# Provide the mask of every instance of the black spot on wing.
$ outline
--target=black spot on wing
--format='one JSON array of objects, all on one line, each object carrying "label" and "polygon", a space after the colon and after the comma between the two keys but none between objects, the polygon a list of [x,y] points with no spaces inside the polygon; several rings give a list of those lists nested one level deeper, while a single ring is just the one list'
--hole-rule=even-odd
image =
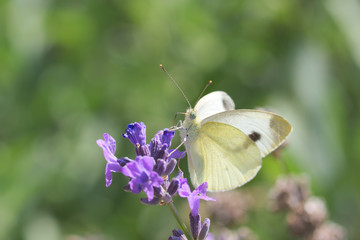
[{"label": "black spot on wing", "polygon": [[222,101],[224,109],[227,110],[232,110],[233,109],[231,105],[231,103],[230,105],[228,101],[225,100],[227,99],[223,99]]},{"label": "black spot on wing", "polygon": [[253,131],[250,135],[249,133],[249,137],[255,142],[258,141],[261,137],[261,135],[257,132]]}]

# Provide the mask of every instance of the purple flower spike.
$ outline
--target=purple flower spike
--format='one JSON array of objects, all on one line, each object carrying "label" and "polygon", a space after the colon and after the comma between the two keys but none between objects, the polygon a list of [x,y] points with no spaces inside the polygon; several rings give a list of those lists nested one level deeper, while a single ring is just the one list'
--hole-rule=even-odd
[{"label": "purple flower spike", "polygon": [[142,122],[139,123],[135,122],[136,123],[129,124],[126,130],[126,133],[123,134],[123,137],[129,139],[131,143],[135,145],[135,147],[138,143],[141,146],[146,145],[146,127],[144,123]]},{"label": "purple flower spike", "polygon": [[106,187],[110,186],[112,182],[112,172],[120,172],[122,168],[121,168],[120,164],[114,154],[115,154],[116,148],[116,143],[114,139],[107,133],[104,133],[104,139],[99,139],[96,141],[97,145],[101,147],[103,150],[104,156],[107,162],[105,169],[105,179]]},{"label": "purple flower spike", "polygon": [[155,164],[155,160],[151,157],[147,156],[138,156],[135,161],[129,163],[124,167],[122,169],[122,173],[126,176],[130,177],[131,179],[129,183],[130,188],[133,193],[139,193],[142,189],[147,195],[149,202],[153,200],[154,196],[154,187],[158,187],[162,184],[163,180],[156,172],[152,171]]},{"label": "purple flower spike", "polygon": [[185,196],[188,200],[191,211],[191,214],[194,216],[198,214],[199,210],[199,205],[200,199],[202,199],[206,201],[216,201],[216,199],[206,196],[206,191],[208,186],[206,181],[200,185],[192,192],[191,191],[186,178],[182,178],[181,180],[180,178],[180,187],[178,190],[179,196],[185,198]]}]

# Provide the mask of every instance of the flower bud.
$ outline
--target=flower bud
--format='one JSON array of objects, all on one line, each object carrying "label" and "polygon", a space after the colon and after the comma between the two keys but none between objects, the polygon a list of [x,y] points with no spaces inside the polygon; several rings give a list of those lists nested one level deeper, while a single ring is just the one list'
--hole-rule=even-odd
[{"label": "flower bud", "polygon": [[191,212],[189,216],[190,222],[190,227],[192,235],[194,239],[195,240],[199,239],[198,238],[199,233],[201,224],[201,218],[199,214],[193,215]]},{"label": "flower bud", "polygon": [[164,172],[163,175],[169,175],[173,172],[175,168],[177,163],[176,159],[171,159],[168,163]]},{"label": "flower bud", "polygon": [[186,236],[185,235],[181,230],[175,229],[172,231],[172,233],[175,238],[172,239],[175,240],[175,239],[178,240],[178,239],[181,240],[187,240]]},{"label": "flower bud", "polygon": [[180,180],[175,178],[171,181],[171,182],[167,190],[168,193],[172,196],[176,193],[180,185]]},{"label": "flower bud", "polygon": [[154,198],[150,201],[148,201],[148,198],[142,198],[140,199],[141,203],[145,204],[146,205],[158,205],[160,203],[160,199],[155,197],[156,198]]},{"label": "flower bud", "polygon": [[129,184],[125,186],[124,185],[123,190],[126,192],[131,192],[131,190]]},{"label": "flower bud", "polygon": [[208,218],[206,218],[203,222],[198,238],[198,240],[205,240],[208,234],[210,226],[210,219]]},{"label": "flower bud", "polygon": [[154,169],[154,171],[158,173],[161,176],[165,175],[164,174],[165,169],[166,165],[165,161],[162,159],[157,159]]}]

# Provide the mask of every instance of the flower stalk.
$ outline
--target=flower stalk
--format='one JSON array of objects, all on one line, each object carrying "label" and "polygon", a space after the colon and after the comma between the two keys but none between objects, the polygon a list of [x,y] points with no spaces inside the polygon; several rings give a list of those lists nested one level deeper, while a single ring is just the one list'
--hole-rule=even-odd
[{"label": "flower stalk", "polygon": [[178,223],[180,227],[184,233],[186,235],[187,239],[193,239],[191,233],[190,235],[190,231],[187,228],[184,222],[181,218],[177,210],[172,202],[168,204],[169,207],[174,217]]}]

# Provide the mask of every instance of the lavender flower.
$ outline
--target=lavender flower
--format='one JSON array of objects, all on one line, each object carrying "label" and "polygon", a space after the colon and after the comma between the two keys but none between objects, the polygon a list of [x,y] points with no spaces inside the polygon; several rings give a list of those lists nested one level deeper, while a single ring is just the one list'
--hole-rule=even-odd
[{"label": "lavender flower", "polygon": [[177,190],[180,187],[179,176],[170,181],[168,177],[175,169],[177,162],[176,158],[181,158],[185,156],[185,152],[169,149],[172,140],[176,132],[165,129],[157,132],[155,136],[151,141],[150,144],[146,144],[146,127],[144,123],[135,122],[128,125],[123,137],[128,139],[135,146],[136,156],[136,160],[132,160],[128,158],[119,159],[115,156],[116,144],[115,140],[107,133],[104,134],[104,139],[97,140],[97,144],[103,148],[105,158],[107,161],[105,172],[106,187],[110,186],[112,179],[112,172],[121,172],[126,176],[130,177],[130,183],[123,189],[137,194],[143,190],[147,194],[147,199],[141,199],[142,203],[153,205],[161,203],[168,203],[172,201],[172,196],[176,194]]},{"label": "lavender flower", "polygon": [[195,240],[201,240],[206,239],[209,231],[210,221],[207,217],[201,226],[201,217],[199,213],[199,203],[201,199],[208,201],[216,201],[216,199],[206,196],[206,191],[208,186],[206,181],[200,185],[192,192],[191,191],[186,179],[181,177],[180,182],[180,187],[178,190],[179,196],[185,198],[185,196],[188,200],[191,211],[189,216],[190,222],[190,226],[192,235]]},{"label": "lavender flower", "polygon": [[108,134],[109,133],[104,133],[104,141],[103,139],[99,139],[96,141],[97,145],[101,147],[103,150],[104,156],[107,162],[105,169],[105,177],[106,187],[110,186],[112,182],[112,172],[119,172],[121,171],[121,167],[117,157],[115,157],[116,146],[116,142],[113,137]]},{"label": "lavender flower", "polygon": [[191,191],[186,178],[182,178],[181,180],[180,178],[180,187],[178,191],[180,197],[187,198],[189,203],[189,206],[191,210],[191,213],[194,215],[198,214],[199,209],[199,205],[200,199],[202,199],[206,201],[216,201],[216,199],[206,196],[206,191],[208,186],[206,181],[200,185],[192,192]]},{"label": "lavender flower", "polygon": [[130,177],[131,179],[129,183],[130,188],[132,192],[138,194],[142,190],[145,192],[148,198],[148,201],[152,201],[154,197],[154,187],[158,187],[162,184],[163,180],[158,174],[158,173],[153,171],[154,166],[156,161],[151,157],[145,156],[138,156],[135,161],[129,163],[124,167],[123,167],[121,172],[126,176]]}]

